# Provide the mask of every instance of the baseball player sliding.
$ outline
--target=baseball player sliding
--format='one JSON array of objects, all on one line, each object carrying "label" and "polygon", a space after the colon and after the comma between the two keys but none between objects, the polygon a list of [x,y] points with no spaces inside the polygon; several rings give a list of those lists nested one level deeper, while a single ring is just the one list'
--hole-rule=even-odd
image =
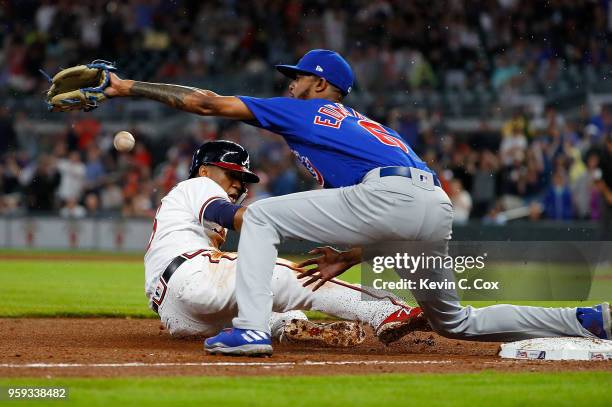
[{"label": "baseball player sliding", "polygon": [[[432,242],[431,251],[423,255],[445,256],[452,229],[453,208],[437,177],[394,130],[372,120],[341,102],[351,91],[354,79],[350,66],[339,54],[328,50],[311,50],[295,65],[278,65],[277,69],[291,79],[288,97],[262,99],[242,96],[221,96],[211,91],[175,85],[122,80],[112,72],[113,67],[99,68],[100,61],[57,74],[48,95],[51,110],[92,109],[107,97],[145,97],[191,113],[235,119],[281,134],[302,163],[325,189],[265,199],[254,203],[245,211],[237,206],[219,206],[213,212],[220,225],[231,226],[237,213],[241,227],[236,280],[237,317],[233,319],[233,329],[226,329],[204,342],[207,351],[240,354],[255,344],[260,345],[253,353],[272,353],[269,323],[273,305],[273,280],[278,244],[285,239],[304,239],[332,244],[353,245],[353,250],[341,253],[328,249],[320,249],[323,256],[310,262],[318,266],[304,275],[311,277],[307,284],[318,281],[315,289],[343,272],[349,265],[360,262],[360,246],[398,240]],[[547,308],[501,305],[477,309],[461,306],[454,290],[438,289],[427,293],[413,292],[434,330],[445,336],[463,339],[504,341],[536,337],[577,336],[611,338],[610,308],[607,302],[592,308]],[[451,269],[429,270],[431,280],[453,280]],[[260,341],[248,342],[243,336],[249,330],[264,332]],[[83,81],[64,81],[63,79],[85,77]],[[88,85],[84,88],[75,87],[74,82]],[[97,71],[97,76],[83,73]]]},{"label": "baseball player sliding", "polygon": [[[230,325],[237,312],[235,285],[237,254],[218,251],[219,247],[225,240],[226,230],[216,222],[224,223],[215,214],[219,207],[232,206],[242,200],[246,193],[248,183],[256,183],[260,179],[249,168],[249,155],[243,147],[230,141],[214,141],[203,144],[194,154],[190,170],[190,178],[180,183],[163,198],[154,220],[153,230],[145,255],[146,291],[151,309],[158,313],[169,332],[175,336],[211,335]],[[348,346],[360,343],[366,337],[361,324],[342,321],[328,324],[316,324],[308,321],[303,313],[291,310],[317,310],[340,318],[368,323],[372,326],[381,341],[388,343],[398,339],[410,330],[418,318],[412,318],[421,310],[403,305],[395,305],[388,301],[363,301],[358,287],[328,283],[324,289],[314,292],[302,286],[297,277],[299,272],[295,265],[287,260],[277,259],[273,270],[272,285],[274,312],[265,330],[245,330],[244,337],[246,343],[242,349],[244,353],[257,353],[262,348],[257,342],[271,333],[273,337],[291,342],[322,343],[333,346]],[[242,208],[232,220],[232,227],[240,228]]]}]

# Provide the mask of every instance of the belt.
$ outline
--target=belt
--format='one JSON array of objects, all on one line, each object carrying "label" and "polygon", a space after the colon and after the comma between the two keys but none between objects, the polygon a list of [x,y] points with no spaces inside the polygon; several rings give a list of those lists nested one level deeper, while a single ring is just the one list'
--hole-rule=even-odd
[{"label": "belt", "polygon": [[153,299],[152,306],[152,310],[158,313],[159,306],[163,300],[165,296],[166,287],[172,276],[175,272],[185,261],[189,259],[183,255],[178,255],[180,256],[175,257],[172,261],[167,267],[164,271],[161,277],[164,287],[164,291],[160,298],[159,302],[155,302]]},{"label": "belt", "polygon": [[[413,178],[410,169],[413,167],[402,167],[396,166],[398,167],[384,167],[380,168],[379,177],[396,176],[400,176],[408,178]],[[431,173],[433,176],[434,186],[442,187],[440,181],[437,175],[433,173]]]}]

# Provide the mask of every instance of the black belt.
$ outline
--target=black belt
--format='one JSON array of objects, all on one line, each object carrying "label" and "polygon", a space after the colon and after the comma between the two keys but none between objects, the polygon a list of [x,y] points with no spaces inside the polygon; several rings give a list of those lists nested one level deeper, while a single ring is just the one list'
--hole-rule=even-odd
[{"label": "black belt", "polygon": [[175,271],[187,260],[190,259],[182,255],[178,255],[180,256],[175,257],[172,261],[167,267],[164,271],[161,277],[164,291],[160,297],[159,302],[153,300],[152,304],[152,308],[157,314],[158,312],[159,306],[162,302],[165,296],[165,293],[167,289],[167,285]]},{"label": "black belt", "polygon": [[[412,178],[410,167],[381,167],[379,175],[380,177],[393,176],[400,176],[408,178]],[[430,173],[433,175],[434,185],[440,187],[441,187],[440,181],[437,175],[433,173]]]}]

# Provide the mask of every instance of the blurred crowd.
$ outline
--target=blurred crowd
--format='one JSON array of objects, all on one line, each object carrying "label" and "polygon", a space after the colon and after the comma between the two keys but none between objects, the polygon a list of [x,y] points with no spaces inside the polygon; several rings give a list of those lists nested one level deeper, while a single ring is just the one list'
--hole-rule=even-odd
[{"label": "blurred crowd", "polygon": [[66,217],[102,216],[106,217],[121,216],[152,217],[161,199],[179,182],[187,178],[193,152],[204,142],[221,138],[241,143],[250,151],[255,170],[260,174],[261,182],[250,187],[249,200],[314,188],[315,183],[304,169],[294,163],[293,155],[280,137],[244,124],[211,120],[202,120],[180,130],[179,135],[170,134],[160,139],[152,139],[137,128],[129,129],[138,142],[130,153],[118,153],[113,146],[114,133],[105,128],[95,117],[86,114],[66,115],[68,124],[59,132],[44,136],[27,129],[20,138],[17,131],[18,125],[6,108],[0,106],[0,152],[0,214],[59,214]]},{"label": "blurred crowd", "polygon": [[117,62],[125,74],[136,79],[195,79],[215,75],[230,75],[236,72],[270,76],[270,65],[295,61],[309,49],[322,47],[337,50],[351,62],[358,79],[356,88],[379,107],[394,92],[410,91],[412,96],[440,89],[462,91],[474,95],[493,91],[502,96],[518,92],[541,93],[571,88],[596,77],[599,72],[607,72],[612,65],[612,47],[608,42],[610,26],[609,0],[559,0],[543,1],[521,0],[449,0],[445,1],[355,0],[264,0],[253,2],[226,0],[125,0],[109,1],[87,0],[6,0],[0,3],[0,43],[0,90],[16,93],[36,93],[47,86],[38,69],[55,72],[60,68],[99,58]]},{"label": "blurred crowd", "polygon": [[[112,147],[113,132],[91,115],[67,116],[65,129],[44,136],[27,129],[27,114],[9,111],[10,100],[41,93],[48,85],[39,68],[48,72],[96,58],[117,61],[125,75],[136,79],[188,83],[203,78],[242,73],[271,77],[271,64],[296,61],[307,50],[319,47],[335,49],[348,58],[356,73],[358,98],[371,101],[363,113],[394,128],[436,170],[454,203],[456,223],[478,218],[497,223],[519,218],[566,220],[573,219],[600,220],[609,216],[612,205],[611,155],[612,109],[606,105],[594,115],[584,108],[580,117],[563,115],[552,103],[541,117],[517,108],[498,131],[486,125],[468,133],[450,132],[443,109],[387,103],[397,94],[417,95],[432,92],[494,93],[502,99],[517,93],[548,95],[550,91],[576,86],[612,68],[612,47],[608,44],[611,28],[609,1],[527,0],[372,1],[264,0],[258,2],[178,0],[71,1],[67,0],[8,0],[0,2],[0,170],[0,214],[57,213],[67,217],[98,216],[152,216],[162,196],[186,176],[192,152],[204,141],[222,138],[241,142],[251,153],[252,161],[263,182],[251,188],[249,200],[315,188],[314,181],[296,164],[287,146],[276,136],[243,124],[201,119],[162,137],[152,137],[135,125],[136,148],[129,154],[118,154]],[[271,93],[279,94],[286,83],[279,75],[273,77]]]},{"label": "blurred crowd", "polygon": [[[137,128],[130,129],[138,142],[131,153],[118,153],[112,146],[113,134],[91,115],[77,113],[62,131],[50,136],[36,138],[36,150],[24,148],[24,138],[17,137],[12,117],[4,107],[0,111],[0,131],[3,135],[0,165],[0,214],[36,213],[43,214],[56,213],[68,217],[99,216],[152,216],[160,200],[174,185],[187,177],[192,153],[202,142],[223,138],[243,144],[251,153],[251,163],[263,181],[250,187],[249,201],[315,188],[315,182],[297,162],[282,139],[272,133],[241,123],[208,119],[199,120],[166,137],[152,139]],[[612,106],[603,106],[599,114],[578,120],[568,120],[552,106],[548,106],[543,118],[535,118],[519,109],[503,125],[501,131],[488,130],[485,124],[477,131],[466,134],[457,134],[450,131],[443,116],[439,112],[390,110],[385,123],[396,129],[438,174],[454,205],[456,223],[462,223],[474,218],[498,224],[517,218],[546,219],[563,221],[577,219],[599,221],[606,219],[612,207]]]},{"label": "blurred crowd", "polygon": [[479,131],[463,137],[451,134],[444,128],[444,121],[422,127],[417,138],[416,146],[422,156],[441,176],[443,187],[450,196],[455,208],[455,222],[460,223],[474,218],[493,223],[504,223],[512,219],[528,218],[532,220],[545,219],[563,221],[580,219],[609,223],[612,219],[612,106],[604,105],[599,113],[593,116],[585,114],[581,118],[568,120],[552,105],[547,107],[543,118],[534,118],[519,108],[505,123],[499,132],[490,131],[485,126]]}]

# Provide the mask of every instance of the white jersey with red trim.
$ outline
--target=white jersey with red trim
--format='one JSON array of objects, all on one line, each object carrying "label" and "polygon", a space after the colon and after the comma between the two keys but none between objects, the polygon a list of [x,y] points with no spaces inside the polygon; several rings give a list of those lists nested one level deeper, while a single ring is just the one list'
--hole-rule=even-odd
[{"label": "white jersey with red trim", "polygon": [[219,246],[219,241],[224,242],[227,231],[218,224],[206,221],[202,218],[207,204],[217,198],[221,198],[230,201],[228,196],[221,186],[209,178],[205,177],[197,177],[179,183],[163,198],[154,220],[153,229],[144,259],[145,267],[145,292],[149,299],[154,292],[159,278],[173,259],[180,254],[205,248],[215,248]]}]

